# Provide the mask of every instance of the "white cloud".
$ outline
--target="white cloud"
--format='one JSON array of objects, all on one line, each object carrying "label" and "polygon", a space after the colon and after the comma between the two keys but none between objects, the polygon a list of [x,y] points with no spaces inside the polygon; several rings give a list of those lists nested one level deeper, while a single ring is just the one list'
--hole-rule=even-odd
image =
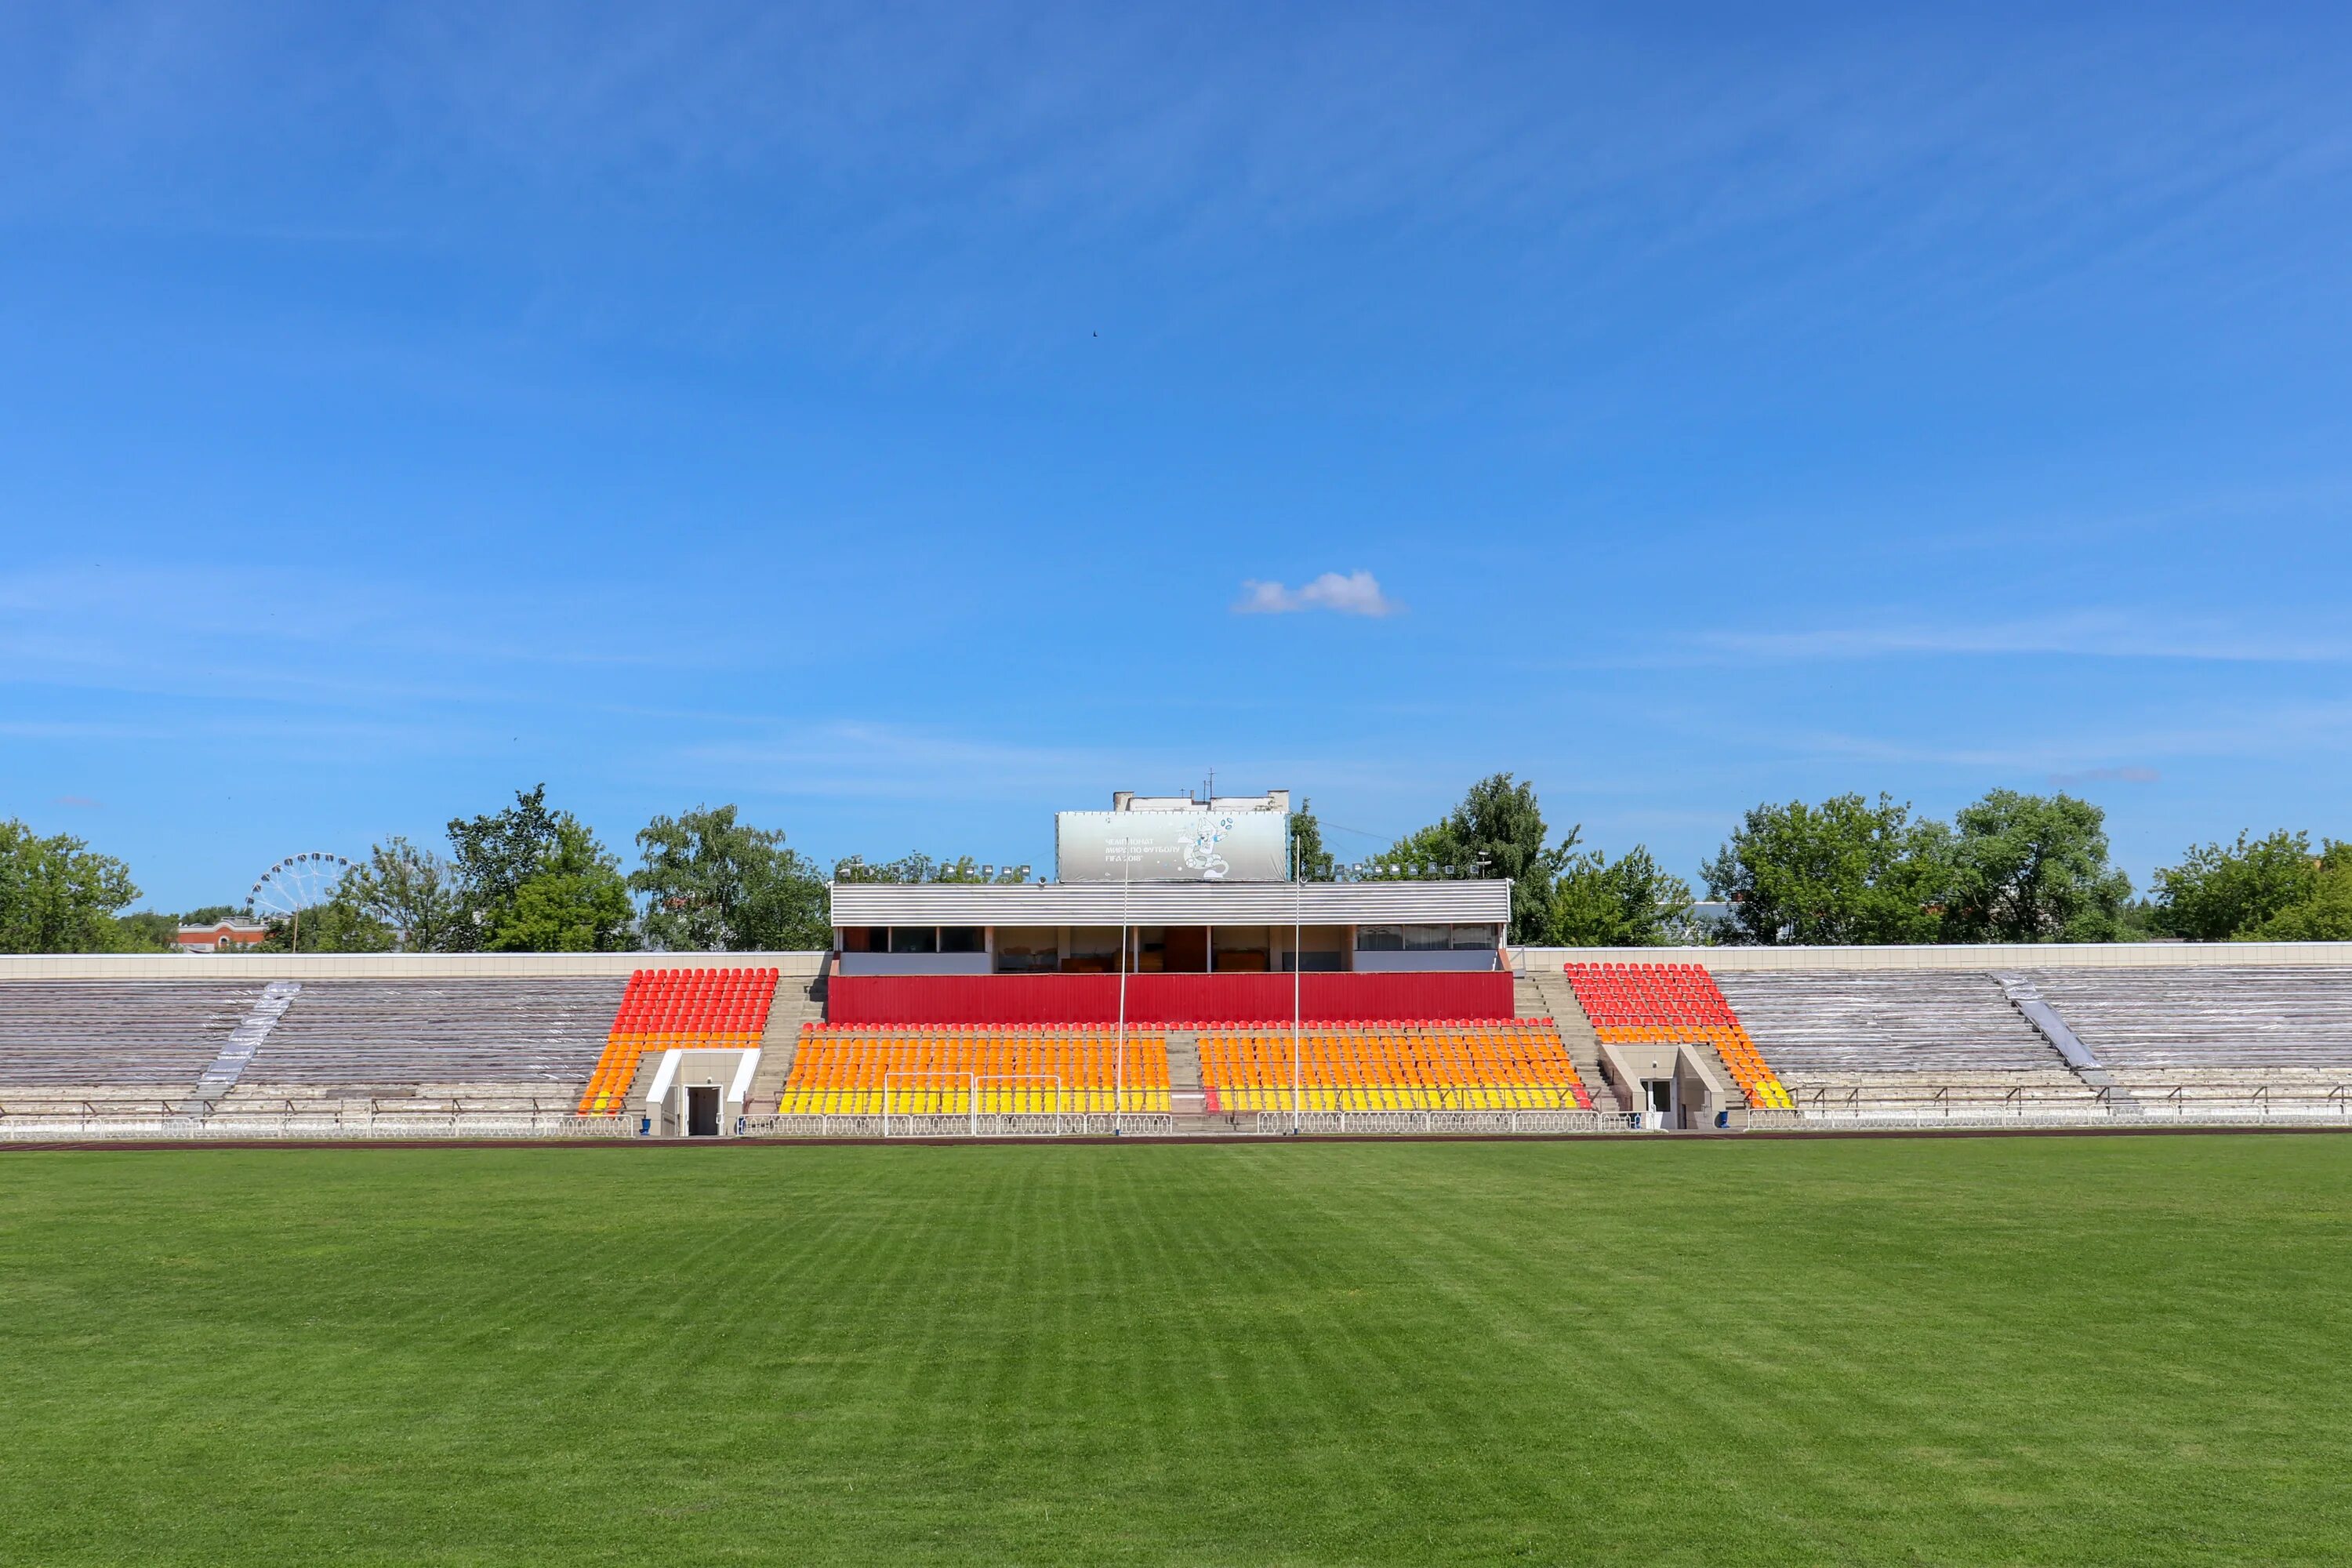
[{"label": "white cloud", "polygon": [[1350,574],[1326,573],[1293,590],[1278,582],[1244,580],[1243,597],[1232,606],[1235,614],[1281,614],[1319,609],[1343,614],[1377,617],[1396,614],[1402,607],[1386,596],[1371,573],[1360,570]]}]

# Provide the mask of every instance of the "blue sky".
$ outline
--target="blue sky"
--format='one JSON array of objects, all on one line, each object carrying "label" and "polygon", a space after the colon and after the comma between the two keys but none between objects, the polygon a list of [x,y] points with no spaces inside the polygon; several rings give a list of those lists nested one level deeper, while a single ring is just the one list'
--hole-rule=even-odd
[{"label": "blue sky", "polygon": [[2286,824],[2345,836],[2352,728],[2352,25],[2340,8],[2079,7],[1032,7],[10,5],[0,26],[0,811],[123,855],[160,908],[233,897],[279,854],[425,836],[538,780],[620,847],[650,814],[730,799],[820,859],[920,850],[1047,863],[1052,809],[1199,782],[1307,793],[1351,855],[1433,818],[1475,776],[1507,768],[1605,849],[1645,842],[1686,875],[1756,801],[1884,789],[1941,815],[1991,787],[2072,788],[2101,803],[2136,879],[2193,840]]}]

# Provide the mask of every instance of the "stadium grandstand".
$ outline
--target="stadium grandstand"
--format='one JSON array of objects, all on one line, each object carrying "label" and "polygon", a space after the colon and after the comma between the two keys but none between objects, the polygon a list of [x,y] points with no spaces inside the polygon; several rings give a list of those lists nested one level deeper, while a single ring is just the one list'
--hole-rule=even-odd
[{"label": "stadium grandstand", "polygon": [[1576,951],[1507,948],[1510,883],[1475,879],[1308,882],[1289,876],[1286,795],[1232,798],[1115,796],[1111,811],[1061,813],[1052,881],[836,884],[829,951],[785,954],[166,955],[0,958],[0,1140],[271,1136],[667,1137],[1587,1131],[2352,1121],[2352,943]]}]

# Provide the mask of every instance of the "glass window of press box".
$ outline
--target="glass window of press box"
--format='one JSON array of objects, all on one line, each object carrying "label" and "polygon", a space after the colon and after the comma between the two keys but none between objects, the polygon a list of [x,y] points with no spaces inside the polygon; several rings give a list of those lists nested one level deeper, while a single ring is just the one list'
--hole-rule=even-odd
[{"label": "glass window of press box", "polygon": [[1498,928],[1493,923],[1366,925],[1358,927],[1356,947],[1360,952],[1402,952],[1491,951],[1498,944]]}]

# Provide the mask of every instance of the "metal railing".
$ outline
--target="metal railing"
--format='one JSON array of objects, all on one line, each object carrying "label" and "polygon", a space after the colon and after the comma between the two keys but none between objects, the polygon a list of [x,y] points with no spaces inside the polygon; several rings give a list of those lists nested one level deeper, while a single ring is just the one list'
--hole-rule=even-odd
[{"label": "metal railing", "polygon": [[1598,1133],[1642,1130],[1643,1120],[1641,1113],[1577,1110],[1536,1110],[1516,1109],[1452,1110],[1434,1109],[1410,1110],[1313,1110],[1294,1115],[1287,1110],[1255,1112],[1255,1125],[1243,1128],[1262,1136],[1388,1134],[1542,1134]]},{"label": "metal railing", "polygon": [[637,1132],[636,1118],[585,1116],[574,1112],[485,1110],[444,1111],[243,1110],[212,1112],[137,1111],[93,1106],[75,1110],[20,1110],[0,1115],[0,1142],[44,1142],[102,1141],[370,1140],[509,1138],[555,1140],[625,1137]]},{"label": "metal railing", "polygon": [[2160,1123],[2179,1125],[2352,1124],[2352,1084],[2209,1083],[2156,1088],[2096,1089],[2073,1102],[2034,1099],[2030,1091],[1967,1086],[1908,1095],[1865,1096],[1856,1088],[1805,1093],[1792,1110],[1750,1110],[1748,1125],[1753,1130],[1896,1129],[1950,1127],[2087,1127]]},{"label": "metal railing", "polygon": [[1165,1138],[1178,1131],[1172,1114],[1143,1111],[981,1112],[912,1113],[894,1110],[887,1118],[878,1113],[780,1113],[743,1118],[741,1132],[750,1137],[897,1139],[1102,1137],[1117,1135]]}]

